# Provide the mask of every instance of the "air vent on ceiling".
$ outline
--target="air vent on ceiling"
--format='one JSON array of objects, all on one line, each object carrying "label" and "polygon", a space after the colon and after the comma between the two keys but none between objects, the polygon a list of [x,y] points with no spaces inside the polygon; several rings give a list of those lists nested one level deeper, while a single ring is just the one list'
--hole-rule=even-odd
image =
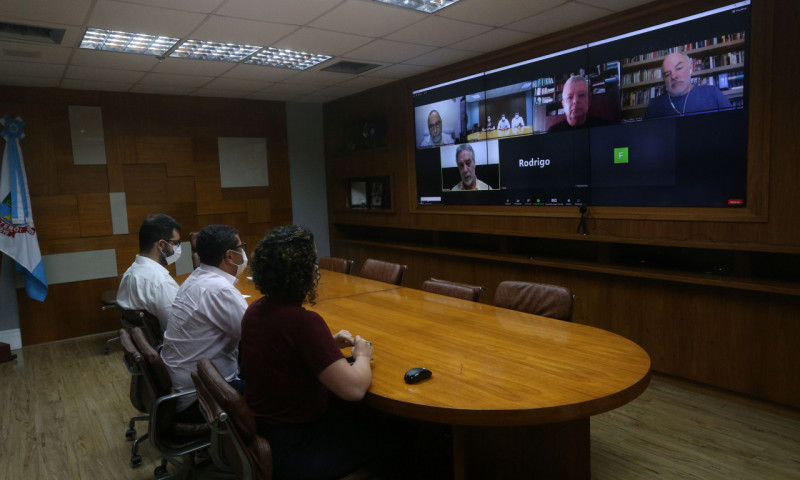
[{"label": "air vent on ceiling", "polygon": [[373,64],[348,61],[340,61],[328,67],[320,69],[324,71],[337,73],[358,74],[365,72],[380,66],[380,64]]},{"label": "air vent on ceiling", "polygon": [[56,44],[60,44],[65,34],[65,29],[42,27],[0,22],[0,39]]}]

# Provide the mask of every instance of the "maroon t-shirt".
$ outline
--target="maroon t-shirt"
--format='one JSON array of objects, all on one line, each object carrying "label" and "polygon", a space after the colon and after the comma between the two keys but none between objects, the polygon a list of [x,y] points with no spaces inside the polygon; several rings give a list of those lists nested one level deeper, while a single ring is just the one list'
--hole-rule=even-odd
[{"label": "maroon t-shirt", "polygon": [[327,367],[344,356],[332,336],[330,329],[320,315],[295,305],[280,303],[261,298],[250,305],[243,316],[241,344],[241,371],[246,383],[246,399],[255,416],[268,423],[304,423],[318,419],[327,411],[329,391],[318,379],[318,375]]}]

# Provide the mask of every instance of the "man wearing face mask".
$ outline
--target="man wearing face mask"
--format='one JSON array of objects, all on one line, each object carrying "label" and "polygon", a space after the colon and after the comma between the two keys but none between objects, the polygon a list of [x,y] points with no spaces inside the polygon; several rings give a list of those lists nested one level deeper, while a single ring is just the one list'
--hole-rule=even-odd
[{"label": "man wearing face mask", "polygon": [[[174,389],[180,392],[195,390],[189,373],[196,370],[196,362],[203,358],[211,359],[220,372],[230,384],[240,392],[244,392],[244,381],[239,378],[238,357],[238,347],[241,336],[241,323],[247,304],[235,285],[247,266],[246,244],[241,241],[238,230],[228,225],[209,225],[200,230],[196,238],[196,247],[201,263],[182,284],[175,298],[165,333],[161,356],[168,368]],[[189,423],[203,423],[205,420],[200,411],[195,394],[178,397],[176,420]]]},{"label": "man wearing face mask", "polygon": [[167,214],[148,215],[139,230],[139,243],[140,253],[136,255],[135,261],[124,274],[117,292],[117,303],[122,309],[137,310],[145,310],[158,318],[162,331],[165,330],[173,301],[180,287],[165,267],[177,261],[181,254],[180,235],[181,225]]}]

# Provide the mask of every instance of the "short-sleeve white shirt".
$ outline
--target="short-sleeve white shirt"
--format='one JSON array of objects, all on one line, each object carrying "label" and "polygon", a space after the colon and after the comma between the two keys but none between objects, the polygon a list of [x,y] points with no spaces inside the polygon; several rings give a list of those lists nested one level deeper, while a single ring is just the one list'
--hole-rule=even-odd
[{"label": "short-sleeve white shirt", "polygon": [[[210,358],[227,382],[238,378],[238,346],[241,336],[241,323],[247,304],[239,290],[235,287],[236,277],[212,266],[201,264],[182,284],[175,298],[165,334],[161,356],[169,371],[173,386],[179,393],[195,389],[189,374],[196,369],[196,363],[203,358]],[[190,395],[178,398],[177,410],[182,411],[193,403],[196,397]]]},{"label": "short-sleeve white shirt", "polygon": [[118,289],[116,301],[120,308],[132,310],[144,310],[158,318],[161,329],[165,331],[173,301],[179,289],[179,285],[171,275],[167,269],[157,262],[145,256],[137,255],[134,262],[128,269],[123,276]]}]

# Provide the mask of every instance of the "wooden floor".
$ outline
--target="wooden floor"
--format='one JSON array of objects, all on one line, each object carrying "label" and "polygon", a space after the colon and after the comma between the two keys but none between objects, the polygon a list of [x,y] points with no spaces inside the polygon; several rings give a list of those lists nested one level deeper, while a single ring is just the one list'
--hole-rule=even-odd
[{"label": "wooden floor", "polygon": [[[140,449],[145,464],[135,470],[129,466],[130,446],[124,436],[128,420],[134,412],[128,397],[129,375],[122,362],[119,344],[114,345],[108,357],[102,353],[107,334],[17,350],[17,360],[0,365],[0,479],[151,479],[153,470],[159,463],[151,446],[146,441]],[[800,412],[720,393],[656,375],[648,390],[629,405],[592,418],[592,478],[614,480],[666,478],[701,479],[800,479]],[[142,423],[139,432],[147,431]]]}]

